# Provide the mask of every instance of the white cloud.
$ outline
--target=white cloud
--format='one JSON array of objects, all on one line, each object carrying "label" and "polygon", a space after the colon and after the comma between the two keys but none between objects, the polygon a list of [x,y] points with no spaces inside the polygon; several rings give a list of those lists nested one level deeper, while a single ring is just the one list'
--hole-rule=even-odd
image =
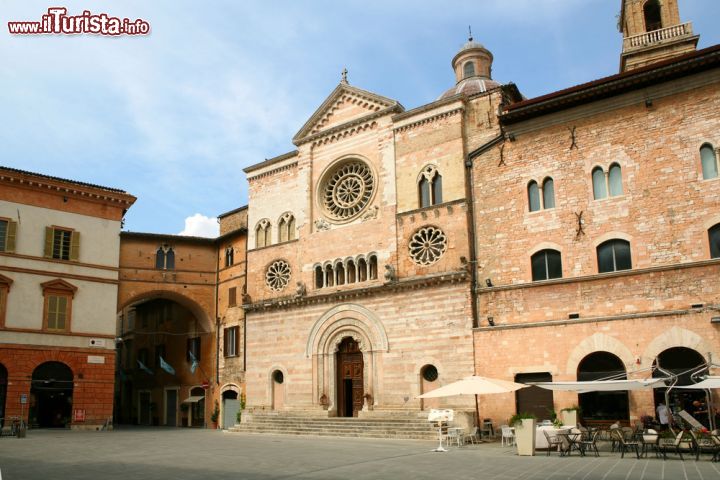
[{"label": "white cloud", "polygon": [[216,217],[208,217],[198,213],[185,219],[185,228],[178,235],[204,237],[213,238],[219,236],[219,225]]}]

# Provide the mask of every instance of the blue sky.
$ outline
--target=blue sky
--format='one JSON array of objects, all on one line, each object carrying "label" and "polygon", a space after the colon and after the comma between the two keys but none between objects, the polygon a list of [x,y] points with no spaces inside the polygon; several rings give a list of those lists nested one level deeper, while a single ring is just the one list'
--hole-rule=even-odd
[{"label": "blue sky", "polygon": [[[513,81],[528,98],[618,72],[621,36],[615,28],[621,0],[476,0],[459,2],[377,1],[91,1],[40,2],[33,0],[0,0],[0,155],[0,165],[124,189],[139,198],[126,217],[125,229],[144,232],[212,234],[216,215],[247,203],[247,185],[242,168],[294,149],[290,139],[339,82],[341,69],[348,67],[350,84],[400,101],[408,109],[431,102],[455,82],[449,61],[467,38],[467,25],[472,25],[474,37],[494,54],[493,78],[503,83]],[[151,35],[134,37],[68,36],[12,36],[7,31],[7,21],[36,20],[51,6],[65,6],[74,15],[85,9],[118,17],[141,18],[151,23]],[[720,3],[716,0],[680,0],[681,19],[692,22],[701,48],[720,43]]]}]

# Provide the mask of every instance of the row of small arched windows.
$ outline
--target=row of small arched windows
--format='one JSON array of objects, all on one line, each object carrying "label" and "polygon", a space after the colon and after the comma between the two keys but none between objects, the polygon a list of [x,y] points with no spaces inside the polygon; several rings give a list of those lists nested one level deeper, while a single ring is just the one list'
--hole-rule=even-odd
[{"label": "row of small arched windows", "polygon": [[[598,273],[603,273],[632,269],[630,242],[620,239],[611,239],[597,246]],[[535,281],[562,278],[562,264],[560,251],[552,249],[544,249],[533,254],[531,258],[532,280]],[[708,234],[711,259],[720,258],[720,223],[708,229]]]},{"label": "row of small arched windows", "polygon": [[352,284],[378,279],[378,270],[377,257],[373,254],[366,256],[362,255],[355,258],[347,259],[343,261],[338,260],[334,264],[318,265],[314,266],[315,280],[315,288],[319,289],[327,287],[339,286],[347,284]]},{"label": "row of small arched windows", "polygon": [[[280,243],[296,239],[296,222],[292,213],[285,213],[279,218],[277,228],[278,234],[277,236],[279,244]],[[261,220],[256,224],[255,231],[255,248],[259,248],[268,246],[272,244],[272,234],[271,223],[269,219],[266,218]]]},{"label": "row of small arched windows", "polygon": [[[623,195],[622,168],[618,163],[612,163],[606,171],[600,165],[592,169],[593,198],[596,200]],[[546,177],[540,186],[535,180],[530,181],[527,187],[529,211],[532,212],[555,207],[554,194],[554,183],[552,177]],[[703,179],[712,179],[718,177],[720,169],[717,150],[709,143],[704,143],[700,149],[700,155]]]}]

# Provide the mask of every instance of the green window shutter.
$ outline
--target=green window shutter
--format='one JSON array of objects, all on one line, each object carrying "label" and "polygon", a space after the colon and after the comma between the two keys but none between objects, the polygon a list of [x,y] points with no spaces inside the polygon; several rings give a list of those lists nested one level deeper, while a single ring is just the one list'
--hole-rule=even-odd
[{"label": "green window shutter", "polygon": [[15,250],[16,239],[17,223],[12,221],[8,222],[5,246],[5,252],[14,252]]},{"label": "green window shutter", "polygon": [[52,258],[53,251],[54,229],[51,227],[46,227],[45,231],[45,235],[44,258]]},{"label": "green window shutter", "polygon": [[80,237],[80,233],[77,231],[73,231],[71,235],[70,254],[69,260],[74,261],[78,261],[79,259]]}]

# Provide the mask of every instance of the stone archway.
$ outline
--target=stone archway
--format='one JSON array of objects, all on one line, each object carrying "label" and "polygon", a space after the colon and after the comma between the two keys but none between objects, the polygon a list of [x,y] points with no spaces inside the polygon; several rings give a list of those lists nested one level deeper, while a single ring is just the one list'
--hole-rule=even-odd
[{"label": "stone archway", "polygon": [[64,428],[71,424],[72,403],[74,382],[73,371],[64,362],[50,361],[38,365],[34,370],[32,375],[30,411],[30,423],[41,428]]},{"label": "stone archway", "polygon": [[306,356],[311,357],[313,362],[313,403],[318,406],[326,402],[330,415],[338,415],[337,395],[338,389],[338,352],[343,341],[348,338],[357,344],[357,348],[362,356],[363,373],[362,378],[362,391],[367,399],[370,407],[380,404],[382,395],[377,376],[378,362],[382,353],[388,351],[387,336],[383,325],[374,313],[366,308],[355,304],[343,304],[330,309],[316,321],[309,336],[306,348]]}]

